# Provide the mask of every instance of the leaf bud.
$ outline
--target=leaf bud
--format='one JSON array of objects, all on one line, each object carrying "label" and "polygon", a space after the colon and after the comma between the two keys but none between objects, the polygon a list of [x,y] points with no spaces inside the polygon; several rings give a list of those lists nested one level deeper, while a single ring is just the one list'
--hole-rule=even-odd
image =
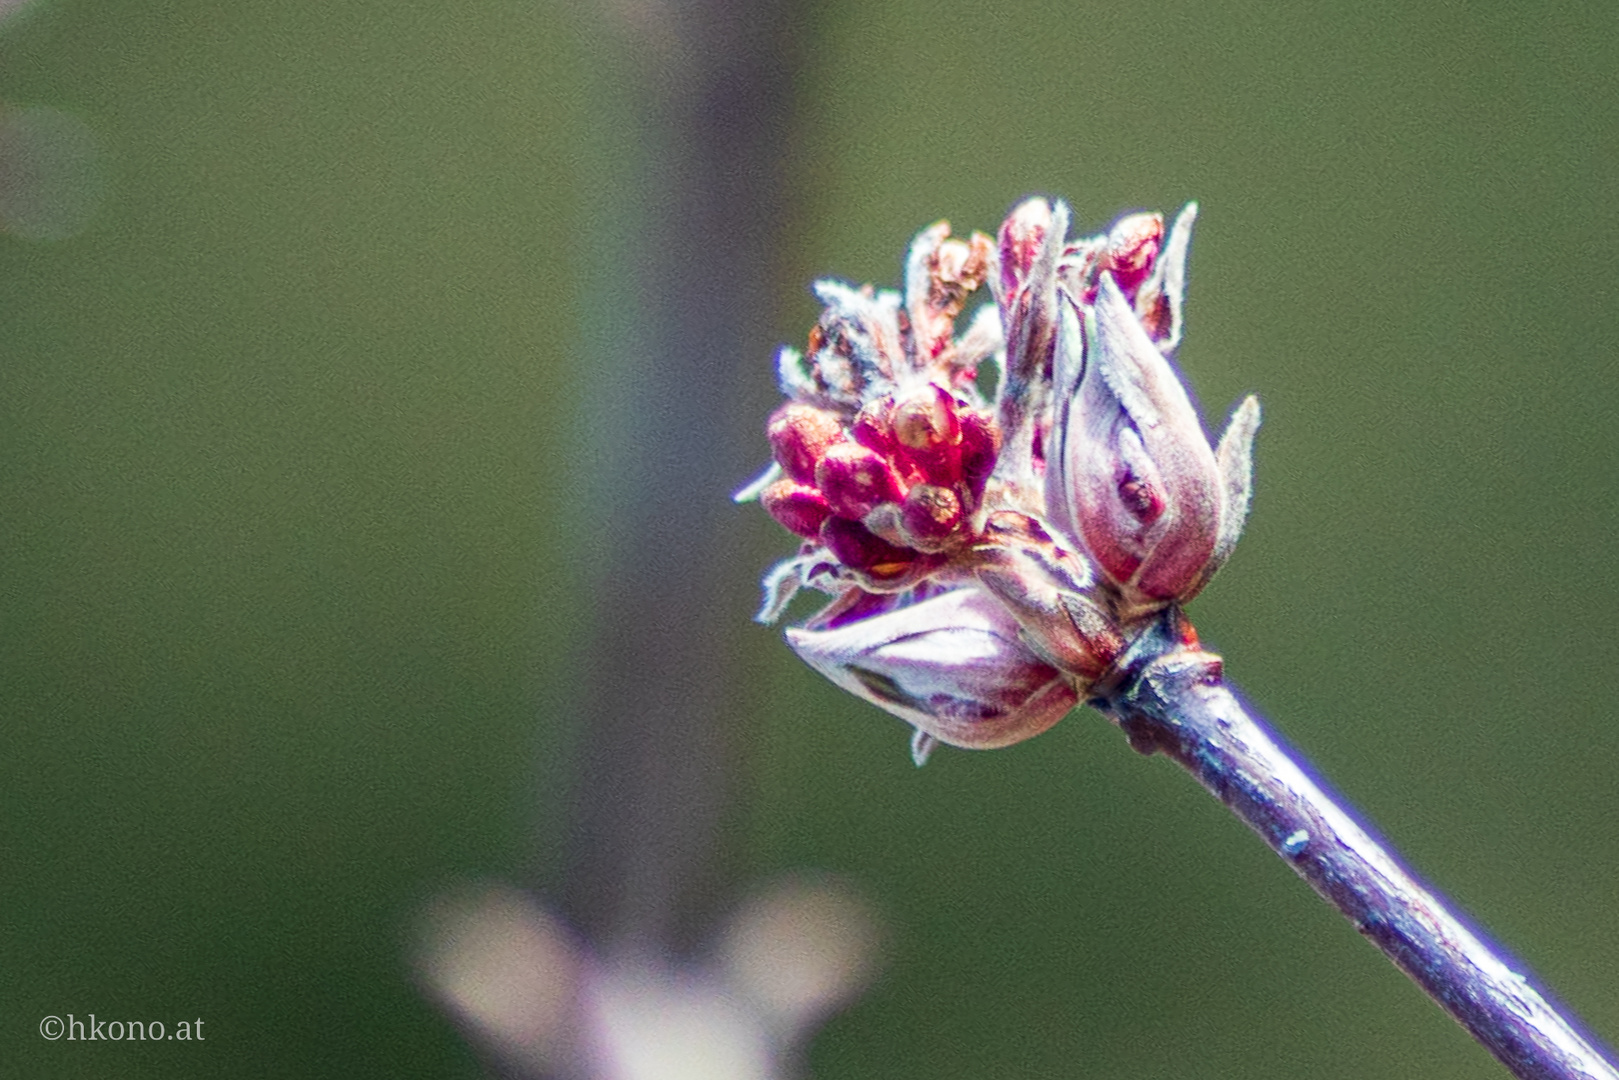
[{"label": "leaf bud", "polygon": [[1064,677],[1021,642],[1018,625],[998,600],[976,586],[967,586],[830,630],[788,629],[787,640],[800,657],[839,686],[910,723],[922,733],[953,746],[980,749],[1009,745],[1048,730],[1078,702],[1078,694]]},{"label": "leaf bud", "polygon": [[[1084,345],[1078,344],[1082,317],[1070,301],[1062,304],[1055,383],[1070,399],[1058,403],[1047,482],[1047,509],[1056,523],[1078,537],[1122,595],[1127,613],[1185,601],[1201,589],[1235,541],[1226,531],[1239,528],[1246,511],[1248,447],[1258,423],[1257,403],[1238,411],[1244,422],[1232,426],[1242,444],[1216,458],[1184,387],[1111,276],[1102,273],[1094,307],[1084,315]],[[1083,356],[1083,375],[1072,388],[1079,356]],[[1230,472],[1240,464],[1241,481]]]}]

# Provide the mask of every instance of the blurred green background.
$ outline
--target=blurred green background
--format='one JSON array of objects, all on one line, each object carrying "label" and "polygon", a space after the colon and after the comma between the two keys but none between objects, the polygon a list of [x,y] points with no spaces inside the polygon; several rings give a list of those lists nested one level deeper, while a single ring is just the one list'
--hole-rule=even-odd
[{"label": "blurred green background", "polygon": [[[594,22],[578,6],[513,0],[450,4],[41,1],[0,26],[0,101],[76,116],[98,141],[100,202],[81,232],[61,240],[0,236],[0,1056],[25,1077],[479,1076],[474,1054],[413,988],[404,953],[413,912],[439,889],[470,877],[525,881],[554,869],[570,749],[567,655],[590,616],[571,427],[589,371],[577,364],[587,196],[602,182]],[[774,340],[799,342],[816,311],[803,286],[817,274],[892,284],[911,233],[937,218],[988,231],[1028,192],[1066,196],[1089,232],[1124,211],[1201,201],[1182,363],[1214,427],[1243,392],[1263,396],[1255,513],[1239,552],[1191,613],[1248,695],[1427,874],[1515,950],[1608,1041],[1619,1040],[1619,626],[1619,422],[1619,8],[1604,4],[1027,4],[827,0],[805,32],[789,158],[796,214],[783,224],[778,318],[756,357],[763,386]],[[943,753],[914,770],[901,725],[819,681],[743,609],[736,612],[745,742],[726,852],[739,881],[802,865],[842,872],[866,890],[890,928],[886,974],[810,1048],[816,1077],[1496,1077],[1506,1073],[1173,765],[1136,756],[1094,713],[1078,712],[1045,737],[997,754]],[[40,1039],[40,1017],[70,1013],[207,1021],[204,1044],[73,1044]],[[791,544],[754,509],[735,511],[760,570]],[[722,498],[747,476],[693,477],[690,498]]]}]

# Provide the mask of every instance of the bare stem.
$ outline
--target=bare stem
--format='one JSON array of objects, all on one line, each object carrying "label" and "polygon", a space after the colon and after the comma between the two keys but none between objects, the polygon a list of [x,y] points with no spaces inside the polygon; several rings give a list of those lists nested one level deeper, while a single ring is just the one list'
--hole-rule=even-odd
[{"label": "bare stem", "polygon": [[1265,842],[1521,1080],[1619,1080],[1619,1071],[1566,1010],[1561,1011],[1532,985],[1527,971],[1504,960],[1501,949],[1467,926],[1440,896],[1400,862],[1389,846],[1356,821],[1354,814],[1313,780],[1297,754],[1245,708],[1223,681],[1221,658],[1186,643],[1181,614],[1173,608],[1138,639],[1094,703],[1119,725],[1136,749],[1148,754],[1159,750],[1178,762],[1263,838]]}]

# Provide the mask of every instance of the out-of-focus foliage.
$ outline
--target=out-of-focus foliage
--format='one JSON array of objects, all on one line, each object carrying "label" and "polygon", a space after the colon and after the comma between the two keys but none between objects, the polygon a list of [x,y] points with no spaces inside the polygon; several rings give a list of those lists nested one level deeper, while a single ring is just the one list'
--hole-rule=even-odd
[{"label": "out-of-focus foliage", "polygon": [[[39,1],[0,28],[0,101],[74,116],[94,138],[100,202],[69,239],[0,235],[0,959],[8,1061],[35,1077],[478,1075],[474,1057],[410,985],[403,927],[440,885],[474,876],[518,878],[549,855],[567,751],[565,658],[591,617],[570,566],[589,541],[569,531],[580,206],[593,181],[588,33],[576,8],[511,1],[450,5]],[[905,242],[932,219],[989,229],[1026,193],[1063,195],[1093,231],[1128,209],[1201,202],[1180,364],[1213,422],[1246,391],[1265,399],[1254,511],[1240,551],[1191,612],[1240,685],[1417,864],[1525,957],[1606,1039],[1619,1039],[1619,705],[1615,705],[1619,409],[1619,221],[1610,192],[1619,148],[1619,14],[1602,5],[981,4],[835,1],[821,7],[807,54],[792,175],[803,211],[783,226],[781,338],[799,344],[816,311],[802,285],[820,274],[895,283]],[[817,1077],[1498,1077],[1500,1069],[1199,789],[1082,710],[1030,744],[992,753],[943,752],[915,771],[902,725],[826,684],[738,610],[751,738],[732,851],[745,875],[820,865],[860,882],[891,928],[886,975],[811,1047]],[[201,1016],[207,1042],[166,1045],[43,1041],[39,1019],[70,1014],[170,1022]],[[738,509],[762,569],[791,543]],[[717,500],[748,477],[711,477]]]}]

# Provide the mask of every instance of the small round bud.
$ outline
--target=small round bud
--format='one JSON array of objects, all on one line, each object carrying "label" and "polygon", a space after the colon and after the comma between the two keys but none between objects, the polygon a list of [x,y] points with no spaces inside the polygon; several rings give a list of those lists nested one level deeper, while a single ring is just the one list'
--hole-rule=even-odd
[{"label": "small round bud", "polygon": [[899,500],[902,494],[898,480],[888,462],[876,452],[856,443],[844,442],[830,447],[817,465],[816,482],[834,513],[855,520],[863,518],[878,504]]},{"label": "small round bud", "polygon": [[915,470],[924,481],[947,486],[953,485],[960,478],[960,447],[962,432],[957,403],[952,394],[941,386],[931,383],[897,400],[891,415],[891,424],[897,445],[895,454],[903,464]]},{"label": "small round bud", "polygon": [[952,489],[930,484],[916,484],[907,494],[901,510],[901,525],[905,536],[919,551],[939,551],[948,539],[959,531],[963,516],[960,499]]},{"label": "small round bud", "polygon": [[767,512],[789,531],[806,538],[817,538],[822,525],[832,512],[827,500],[818,489],[791,479],[783,479],[768,487],[759,498]]},{"label": "small round bud", "polygon": [[845,440],[842,428],[836,416],[824,410],[798,402],[790,402],[775,410],[767,425],[767,433],[776,460],[791,478],[805,484],[814,484],[816,465],[829,447]]},{"label": "small round bud", "polygon": [[892,426],[895,438],[904,446],[912,450],[935,452],[958,443],[961,438],[961,428],[952,395],[942,387],[932,383],[906,396],[895,404],[892,414]]}]

